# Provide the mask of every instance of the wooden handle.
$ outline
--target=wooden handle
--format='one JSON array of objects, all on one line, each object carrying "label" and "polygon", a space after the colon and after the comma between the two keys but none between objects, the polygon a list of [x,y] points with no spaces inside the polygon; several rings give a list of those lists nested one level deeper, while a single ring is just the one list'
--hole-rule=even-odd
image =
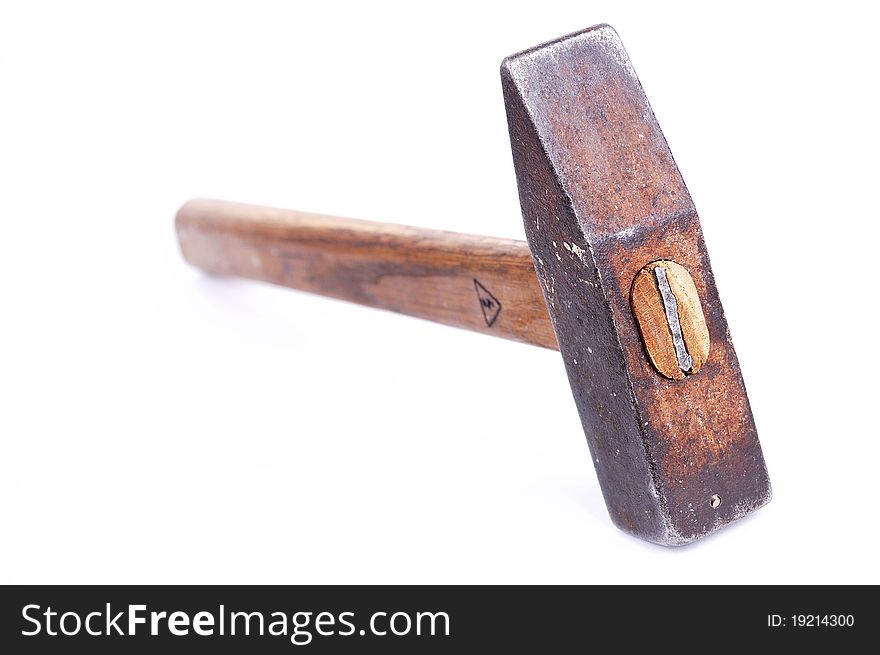
[{"label": "wooden handle", "polygon": [[526,242],[322,215],[213,200],[198,199],[187,202],[177,213],[176,226],[182,253],[189,263],[211,273],[251,278],[552,349],[558,347]]}]

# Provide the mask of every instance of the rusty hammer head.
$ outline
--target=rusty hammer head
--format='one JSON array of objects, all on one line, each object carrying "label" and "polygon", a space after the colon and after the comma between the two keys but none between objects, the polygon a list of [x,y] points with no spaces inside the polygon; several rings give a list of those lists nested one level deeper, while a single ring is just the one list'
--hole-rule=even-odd
[{"label": "rusty hammer head", "polygon": [[709,262],[696,210],[619,37],[610,26],[600,25],[506,58],[501,73],[522,212],[529,245],[609,512],[619,528],[653,542],[672,546],[692,541],[765,504],[770,499],[770,485],[748,400]]}]

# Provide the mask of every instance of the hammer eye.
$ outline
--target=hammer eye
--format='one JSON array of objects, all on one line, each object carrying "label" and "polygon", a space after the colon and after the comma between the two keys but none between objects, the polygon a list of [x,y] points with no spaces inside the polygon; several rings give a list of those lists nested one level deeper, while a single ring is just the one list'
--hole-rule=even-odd
[{"label": "hammer eye", "polygon": [[631,293],[631,304],[648,357],[655,369],[663,376],[674,379],[682,379],[687,375],[696,374],[708,357],[710,342],[708,330],[696,286],[687,269],[674,261],[660,260],[647,265],[639,271],[634,280]]}]

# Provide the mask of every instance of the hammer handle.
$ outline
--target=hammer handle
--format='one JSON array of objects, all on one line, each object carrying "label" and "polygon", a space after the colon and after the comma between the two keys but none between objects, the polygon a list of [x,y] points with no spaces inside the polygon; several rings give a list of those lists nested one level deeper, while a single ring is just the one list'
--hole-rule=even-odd
[{"label": "hammer handle", "polygon": [[527,243],[519,241],[330,216],[197,198],[184,204],[176,216],[176,228],[182,253],[189,263],[210,273],[250,278],[552,349],[558,348]]}]

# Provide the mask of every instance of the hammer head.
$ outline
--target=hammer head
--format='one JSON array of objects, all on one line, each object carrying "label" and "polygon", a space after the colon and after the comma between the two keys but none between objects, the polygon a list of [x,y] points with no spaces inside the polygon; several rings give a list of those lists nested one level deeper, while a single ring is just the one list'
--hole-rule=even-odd
[{"label": "hammer head", "polygon": [[600,25],[509,57],[502,63],[501,74],[526,235],[609,512],[620,529],[655,543],[674,546],[697,539],[765,504],[770,498],[770,484],[741,374],[713,277],[696,210],[617,33],[609,26]]}]

